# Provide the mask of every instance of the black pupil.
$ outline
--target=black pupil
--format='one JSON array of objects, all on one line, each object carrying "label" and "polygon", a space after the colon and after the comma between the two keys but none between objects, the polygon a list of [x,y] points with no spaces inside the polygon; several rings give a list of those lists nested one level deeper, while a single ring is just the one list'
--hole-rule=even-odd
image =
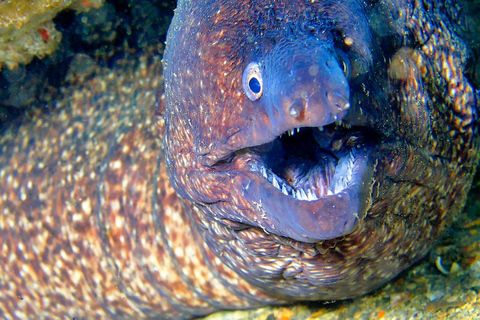
[{"label": "black pupil", "polygon": [[249,83],[249,87],[252,92],[256,94],[258,94],[260,92],[261,88],[260,83],[257,78],[254,78],[254,77],[250,79]]}]

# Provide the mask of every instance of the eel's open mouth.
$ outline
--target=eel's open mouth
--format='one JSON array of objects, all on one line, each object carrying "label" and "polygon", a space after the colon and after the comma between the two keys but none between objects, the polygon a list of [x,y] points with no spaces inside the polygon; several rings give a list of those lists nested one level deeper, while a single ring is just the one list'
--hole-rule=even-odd
[{"label": "eel's open mouth", "polygon": [[368,151],[377,138],[371,131],[361,127],[350,127],[337,120],[337,122],[323,127],[310,128],[306,127],[289,130],[269,143],[237,150],[232,156],[227,170],[240,172],[245,177],[242,193],[260,208],[261,214],[260,225],[264,230],[305,242],[312,242],[339,237],[353,231],[357,221],[364,213],[364,202],[368,181],[367,159]]},{"label": "eel's open mouth", "polygon": [[290,130],[270,143],[260,146],[250,148],[252,152],[257,153],[261,161],[252,170],[262,175],[264,179],[284,194],[299,200],[308,201],[315,201],[341,192],[349,187],[353,181],[363,178],[354,174],[364,171],[357,165],[356,158],[365,153],[364,133],[360,129],[354,130],[345,128],[338,123],[324,127],[316,128],[299,128]]}]

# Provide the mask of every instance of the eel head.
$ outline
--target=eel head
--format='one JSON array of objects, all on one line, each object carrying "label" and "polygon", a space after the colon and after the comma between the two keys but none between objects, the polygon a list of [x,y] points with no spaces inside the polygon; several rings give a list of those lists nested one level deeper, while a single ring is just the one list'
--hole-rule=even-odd
[{"label": "eel head", "polygon": [[[236,14],[235,19],[226,19],[234,8],[221,5],[210,12],[192,12],[190,17],[216,15],[216,23],[207,27],[184,16],[185,22],[172,30],[168,41],[175,42],[165,54],[166,96],[168,109],[166,113],[166,147],[167,161],[174,186],[181,195],[199,205],[205,213],[217,220],[236,228],[251,226],[261,228],[266,232],[308,243],[340,237],[353,231],[357,221],[365,212],[366,193],[371,183],[368,150],[375,134],[345,119],[351,108],[349,78],[362,73],[371,61],[368,45],[369,35],[365,20],[361,18],[339,20],[350,9],[339,3],[331,8],[313,8],[322,14],[314,15],[301,26],[294,26],[289,22],[304,11],[293,4],[274,14],[274,18],[250,16],[258,13],[254,9]],[[180,55],[179,47],[189,49]]]},{"label": "eel head", "polygon": [[441,17],[410,1],[268,0],[214,0],[205,5],[194,5],[181,0],[169,31],[164,59],[166,92],[165,137],[166,162],[172,184],[180,195],[204,241],[219,259],[246,279],[275,296],[290,300],[311,299],[342,299],[360,295],[380,286],[426,254],[434,241],[463,206],[478,158],[478,91],[472,88],[465,75],[466,47],[443,23],[436,23]]}]

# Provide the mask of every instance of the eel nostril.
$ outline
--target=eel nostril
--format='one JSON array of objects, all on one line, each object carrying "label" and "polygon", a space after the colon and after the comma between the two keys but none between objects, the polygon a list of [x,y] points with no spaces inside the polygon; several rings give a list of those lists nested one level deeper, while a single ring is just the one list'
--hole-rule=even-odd
[{"label": "eel nostril", "polygon": [[295,118],[295,119],[299,117],[304,108],[304,104],[300,101],[299,100],[295,100],[292,104],[289,109],[289,113],[291,117]]},{"label": "eel nostril", "polygon": [[349,100],[339,93],[335,91],[333,92],[328,92],[327,95],[327,99],[330,104],[332,107],[336,107],[342,111],[347,110],[350,106]]}]

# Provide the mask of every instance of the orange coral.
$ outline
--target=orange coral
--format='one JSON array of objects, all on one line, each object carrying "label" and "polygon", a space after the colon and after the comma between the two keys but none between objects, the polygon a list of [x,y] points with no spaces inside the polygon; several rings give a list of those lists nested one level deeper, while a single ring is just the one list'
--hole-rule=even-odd
[{"label": "orange coral", "polygon": [[0,69],[4,64],[11,69],[15,68],[19,63],[28,64],[35,56],[41,58],[53,52],[58,46],[61,40],[61,33],[56,30],[52,20],[60,11],[69,8],[81,11],[89,10],[91,8],[99,8],[104,0],[30,0],[26,1],[22,0],[7,0],[5,1],[0,1]]}]

